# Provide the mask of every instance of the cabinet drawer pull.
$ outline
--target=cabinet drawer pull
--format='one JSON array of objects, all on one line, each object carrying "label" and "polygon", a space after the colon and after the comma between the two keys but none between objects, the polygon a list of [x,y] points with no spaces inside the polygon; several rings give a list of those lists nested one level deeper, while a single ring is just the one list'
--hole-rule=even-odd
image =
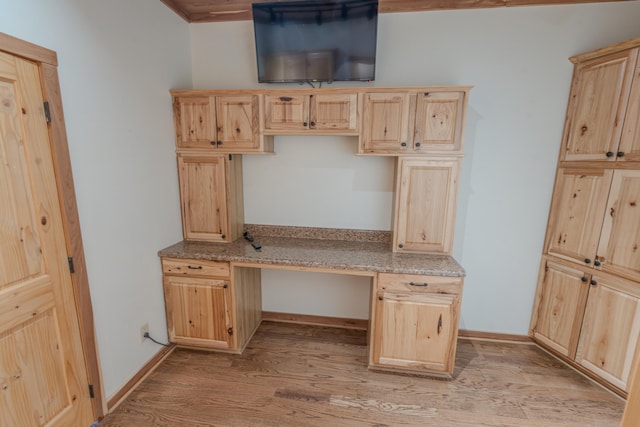
[{"label": "cabinet drawer pull", "polygon": [[420,287],[427,287],[428,285],[428,283],[427,282],[421,283],[409,282],[410,287],[411,286]]},{"label": "cabinet drawer pull", "polygon": [[289,102],[293,100],[293,98],[289,97],[283,97],[285,96],[278,98],[281,100],[279,101],[285,102]]},{"label": "cabinet drawer pull", "polygon": [[188,265],[188,269],[197,270],[201,270],[204,268],[201,266],[194,266]]}]

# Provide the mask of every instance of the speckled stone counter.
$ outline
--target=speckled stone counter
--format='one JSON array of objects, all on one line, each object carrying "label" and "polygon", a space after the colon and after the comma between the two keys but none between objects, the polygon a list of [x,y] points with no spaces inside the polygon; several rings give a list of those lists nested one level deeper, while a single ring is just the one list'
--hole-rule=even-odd
[{"label": "speckled stone counter", "polygon": [[247,240],[241,238],[232,243],[215,243],[182,241],[159,251],[158,255],[162,257],[211,260],[261,264],[277,266],[313,268],[337,270],[336,272],[360,271],[464,277],[465,271],[453,257],[444,255],[392,253],[387,232],[355,230],[324,229],[300,227],[279,227],[246,225],[246,229],[262,247],[259,251],[255,250]]}]

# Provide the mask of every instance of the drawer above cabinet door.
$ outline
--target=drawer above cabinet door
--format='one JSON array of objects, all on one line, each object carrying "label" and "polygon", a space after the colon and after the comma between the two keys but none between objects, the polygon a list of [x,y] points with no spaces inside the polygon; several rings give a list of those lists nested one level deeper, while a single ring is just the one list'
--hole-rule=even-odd
[{"label": "drawer above cabinet door", "polygon": [[162,270],[164,274],[180,276],[203,277],[213,277],[228,278],[230,274],[229,262],[202,260],[167,258],[162,258]]},{"label": "drawer above cabinet door", "polygon": [[461,295],[462,291],[463,281],[463,277],[430,276],[386,273],[381,273],[378,275],[377,290],[381,291],[396,292],[410,292],[433,293],[444,295]]}]

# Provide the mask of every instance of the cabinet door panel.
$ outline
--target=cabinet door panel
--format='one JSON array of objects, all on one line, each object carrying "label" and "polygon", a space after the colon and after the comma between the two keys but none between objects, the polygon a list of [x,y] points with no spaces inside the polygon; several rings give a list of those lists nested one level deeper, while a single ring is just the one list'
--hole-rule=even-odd
[{"label": "cabinet door panel", "polygon": [[618,157],[617,161],[640,161],[640,65],[636,69],[633,82],[622,133],[622,137],[619,148],[620,152],[624,153],[624,157]]},{"label": "cabinet door panel", "polygon": [[441,151],[453,152],[461,150],[462,139],[461,135],[462,129],[464,92],[427,92],[418,94],[417,99],[416,126],[415,125],[414,149],[418,152]]},{"label": "cabinet door panel", "polygon": [[226,241],[229,234],[229,227],[227,209],[228,205],[227,201],[228,193],[225,169],[226,156],[198,156],[178,155],[178,165],[184,238],[188,240]]},{"label": "cabinet door panel", "polygon": [[433,160],[418,158],[399,158],[396,192],[394,238],[394,251],[450,253],[452,248],[453,241],[459,160],[455,159]]},{"label": "cabinet door panel", "polygon": [[575,354],[582,318],[587,297],[589,277],[583,271],[556,263],[548,261],[543,268],[538,286],[535,311],[535,316],[532,327],[533,337],[569,358],[573,358]]},{"label": "cabinet door panel", "polygon": [[186,97],[177,97],[174,101],[174,117],[177,136],[177,144],[178,148],[210,148],[215,147],[216,135],[216,128],[215,105],[214,97],[206,96],[190,96]]},{"label": "cabinet door panel", "polygon": [[636,284],[610,278],[594,276],[597,285],[590,287],[588,300],[576,357],[577,362],[625,391],[640,333],[640,290]]},{"label": "cabinet door panel", "polygon": [[546,240],[546,248],[549,254],[580,263],[585,263],[586,258],[590,260],[589,264],[593,263],[597,248],[609,190],[612,178],[612,170],[605,170],[565,169],[561,168],[558,172],[551,208],[550,218]]},{"label": "cabinet door panel", "polygon": [[635,280],[640,280],[640,170],[616,170],[613,175],[613,179],[602,230],[602,234],[598,250],[598,259],[602,262],[602,270],[622,275]]},{"label": "cabinet door panel", "polygon": [[437,372],[452,373],[455,355],[459,310],[459,301],[455,296],[445,295],[399,293],[386,292],[378,294],[378,299],[376,303],[374,349],[374,364],[416,370],[427,370]]},{"label": "cabinet door panel", "polygon": [[367,153],[396,153],[404,151],[411,151],[410,143],[407,141],[409,117],[409,95],[402,93],[369,93],[364,95],[363,106],[363,127],[360,144],[361,151]]},{"label": "cabinet door panel", "polygon": [[327,95],[310,95],[310,129],[321,130],[357,130],[357,94],[329,94]]},{"label": "cabinet door panel", "polygon": [[178,344],[227,349],[232,346],[232,335],[228,332],[232,327],[230,307],[231,295],[231,289],[228,282],[222,280],[165,276],[165,299],[167,314],[169,340]]},{"label": "cabinet door panel", "polygon": [[307,130],[309,117],[309,96],[305,95],[279,96],[265,95],[265,128],[269,130]]},{"label": "cabinet door panel", "polygon": [[246,150],[255,150],[259,149],[259,137],[258,96],[254,95],[249,95],[245,96],[216,96],[216,112],[217,126],[218,148],[223,150],[236,152]]},{"label": "cabinet door panel", "polygon": [[566,140],[563,160],[616,160],[616,155],[606,157],[607,152],[616,153],[621,136],[622,124],[621,118],[625,117],[630,84],[634,73],[637,56],[637,48],[585,62],[579,65],[574,75],[574,82],[572,86],[568,115],[568,120],[565,126],[565,136]]}]

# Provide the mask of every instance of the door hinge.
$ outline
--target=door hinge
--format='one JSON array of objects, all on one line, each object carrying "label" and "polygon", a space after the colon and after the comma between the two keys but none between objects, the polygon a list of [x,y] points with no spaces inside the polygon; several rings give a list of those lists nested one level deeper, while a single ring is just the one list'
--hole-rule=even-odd
[{"label": "door hinge", "polygon": [[88,384],[89,394],[90,398],[95,398],[94,388],[93,384]]},{"label": "door hinge", "polygon": [[68,261],[70,273],[75,273],[75,269],[74,264],[73,257],[69,256],[68,257]]},{"label": "door hinge", "polygon": [[50,123],[51,122],[51,118],[50,107],[48,101],[44,101],[43,105],[44,107],[44,111],[46,122],[46,123]]}]

